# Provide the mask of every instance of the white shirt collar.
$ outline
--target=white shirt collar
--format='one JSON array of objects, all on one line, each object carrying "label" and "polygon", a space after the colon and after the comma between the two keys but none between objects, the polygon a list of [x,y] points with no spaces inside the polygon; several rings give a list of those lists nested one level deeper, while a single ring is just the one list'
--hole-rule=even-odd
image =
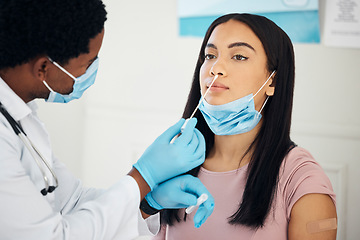
[{"label": "white shirt collar", "polygon": [[19,121],[37,109],[37,104],[33,101],[32,101],[27,104],[6,84],[4,80],[0,77],[0,101],[12,117],[17,121]]}]

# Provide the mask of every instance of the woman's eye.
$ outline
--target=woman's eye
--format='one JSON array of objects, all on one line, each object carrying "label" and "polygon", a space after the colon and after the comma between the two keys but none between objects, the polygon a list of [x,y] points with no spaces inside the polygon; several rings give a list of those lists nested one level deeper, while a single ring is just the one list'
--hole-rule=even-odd
[{"label": "woman's eye", "polygon": [[242,55],[238,54],[238,55],[233,56],[233,59],[242,61],[248,59],[248,58]]},{"label": "woman's eye", "polygon": [[205,54],[205,60],[208,60],[216,58],[216,56],[212,54]]}]

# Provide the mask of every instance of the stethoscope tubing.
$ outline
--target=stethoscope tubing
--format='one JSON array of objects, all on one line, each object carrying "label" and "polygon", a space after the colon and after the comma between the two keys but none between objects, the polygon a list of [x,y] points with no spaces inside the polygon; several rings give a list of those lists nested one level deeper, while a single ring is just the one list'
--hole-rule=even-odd
[{"label": "stethoscope tubing", "polygon": [[[43,177],[45,184],[45,188],[41,190],[42,195],[47,195],[45,194],[50,193],[55,190],[55,189],[58,185],[58,180],[56,175],[50,165],[38,149],[28,137],[20,125],[20,124],[15,121],[15,120],[7,111],[3,106],[1,102],[0,103],[0,111],[8,121],[11,126],[13,129],[16,135],[18,135],[21,140],[29,151],[39,168],[43,176]],[[50,186],[49,181],[49,180],[41,163],[39,160],[39,157],[43,163],[48,169],[52,175],[55,181],[55,186]]]}]

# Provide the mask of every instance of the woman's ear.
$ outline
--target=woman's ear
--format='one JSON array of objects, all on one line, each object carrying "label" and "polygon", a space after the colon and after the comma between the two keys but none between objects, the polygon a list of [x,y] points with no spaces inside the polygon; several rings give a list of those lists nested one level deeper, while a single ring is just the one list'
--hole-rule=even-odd
[{"label": "woman's ear", "polygon": [[273,96],[275,91],[275,86],[269,86],[267,90],[266,91],[266,95],[269,96]]},{"label": "woman's ear", "polygon": [[267,96],[273,96],[275,91],[275,84],[274,80],[276,73],[276,72],[272,75],[271,79],[270,79],[265,92]]}]

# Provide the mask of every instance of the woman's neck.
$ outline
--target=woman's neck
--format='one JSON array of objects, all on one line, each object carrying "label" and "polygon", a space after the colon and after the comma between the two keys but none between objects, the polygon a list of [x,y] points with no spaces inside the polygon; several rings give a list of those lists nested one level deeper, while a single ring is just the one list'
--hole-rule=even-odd
[{"label": "woman's neck", "polygon": [[250,131],[246,133],[235,135],[227,135],[223,136],[217,135],[214,136],[214,145],[207,157],[203,165],[205,169],[216,172],[222,172],[234,170],[239,168],[248,164],[253,151],[246,152],[254,140],[259,130],[260,130],[261,122],[254,128]]}]

